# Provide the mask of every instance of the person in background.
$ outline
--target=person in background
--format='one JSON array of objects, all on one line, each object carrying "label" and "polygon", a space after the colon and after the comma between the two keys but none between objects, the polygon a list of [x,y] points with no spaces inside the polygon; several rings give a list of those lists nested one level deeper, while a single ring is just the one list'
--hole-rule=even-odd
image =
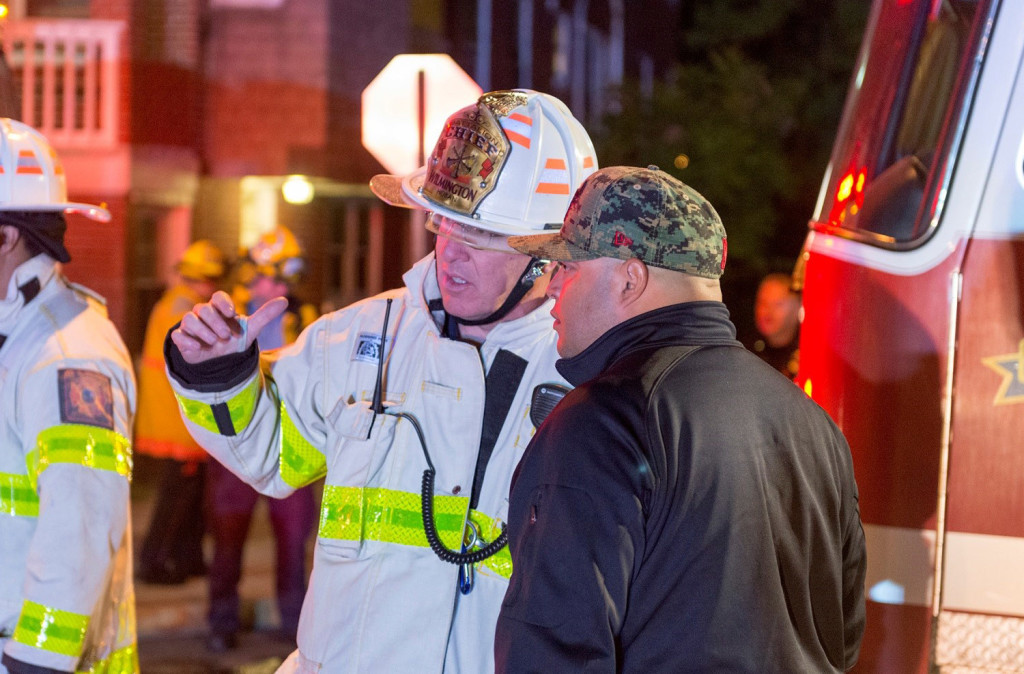
[{"label": "person in background", "polygon": [[773,273],[763,278],[757,292],[755,306],[755,326],[761,337],[753,343],[751,350],[771,366],[792,380],[797,376],[799,365],[799,322],[800,302],[799,294],[792,289],[792,280],[787,274]]},{"label": "person in background", "polygon": [[257,242],[242,253],[236,271],[236,284],[233,290],[233,299],[239,310],[247,313],[255,310],[271,299],[284,296],[289,302],[283,313],[260,331],[260,348],[264,351],[282,347],[295,341],[303,329],[316,320],[319,312],[310,304],[300,302],[292,293],[305,271],[305,259],[301,245],[289,228],[279,226],[260,236]]},{"label": "person in background", "polygon": [[302,612],[297,649],[281,667],[280,672],[486,674],[492,670],[494,626],[511,569],[504,536],[509,481],[530,436],[567,388],[555,369],[555,335],[544,290],[548,279],[543,260],[516,253],[506,243],[507,234],[539,234],[561,223],[572,192],[597,167],[593,146],[583,127],[559,99],[533,90],[493,91],[450,115],[425,166],[406,176],[375,176],[370,187],[386,202],[430,211],[426,227],[437,235],[434,250],[405,273],[403,286],[320,317],[294,344],[260,358],[253,335],[287,303],[276,299],[245,317],[224,293],[195,308],[169,337],[170,372],[193,433],[214,456],[263,493],[281,497],[319,477],[326,476],[311,584]]},{"label": "person in background", "polygon": [[138,373],[139,389],[139,408],[136,416],[134,443],[137,451],[160,462],[162,476],[148,530],[140,546],[138,580],[154,584],[180,584],[190,576],[202,576],[206,571],[202,543],[204,535],[205,477],[207,454],[190,435],[176,412],[177,402],[167,380],[163,350],[164,337],[197,302],[207,301],[226,272],[225,255],[209,240],[199,240],[187,247],[176,266],[177,281],[166,289],[151,311],[145,332],[141,362]]},{"label": "person in background", "polygon": [[514,250],[559,262],[547,292],[553,298],[559,372],[575,387],[547,418],[527,447],[511,486],[508,527],[513,573],[498,621],[495,644],[496,672],[843,672],[856,664],[865,623],[865,547],[851,453],[841,431],[818,405],[740,345],[720,292],[726,257],[726,231],[713,206],[693,189],[654,166],[604,168],[586,180],[574,197],[560,231],[545,236],[509,238]]},{"label": "person in background", "polygon": [[105,223],[111,214],[101,207],[68,202],[64,170],[53,148],[41,133],[22,123],[4,118],[0,120],[0,653],[0,674],[51,674],[59,672],[138,672],[132,568],[130,494],[132,456],[131,433],[137,393],[131,359],[119,333],[107,317],[103,299],[66,279],[60,265],[72,259],[65,244],[66,213],[77,213]]},{"label": "person in background", "polygon": [[[260,494],[216,460],[209,465],[209,513],[215,549],[209,571],[209,625],[208,650],[221,653],[237,646],[237,634],[241,627],[239,585],[242,573],[243,552],[253,512]],[[286,310],[259,331],[260,350],[276,349],[294,341],[305,324],[315,318],[315,311],[310,305],[300,305],[291,294],[305,267],[302,249],[292,232],[283,226],[263,235],[246,251],[236,270],[239,284],[235,291],[235,300],[240,311],[249,313],[274,298],[285,297],[289,300]],[[316,509],[312,486],[305,486],[283,499],[268,499],[269,514],[276,545],[275,575],[277,604],[282,639],[295,641],[306,586],[306,545],[316,521]]]}]

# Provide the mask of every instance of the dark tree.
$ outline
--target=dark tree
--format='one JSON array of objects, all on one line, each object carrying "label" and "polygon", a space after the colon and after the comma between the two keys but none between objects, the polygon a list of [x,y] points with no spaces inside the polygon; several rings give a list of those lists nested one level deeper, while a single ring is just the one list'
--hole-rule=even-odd
[{"label": "dark tree", "polygon": [[868,0],[718,0],[714,2],[683,0],[680,7],[681,35],[680,65],[668,80],[657,85],[652,99],[640,96],[634,83],[627,83],[621,92],[622,112],[605,120],[604,128],[594,135],[602,165],[655,163],[696,187],[716,205],[730,233],[730,256],[761,268],[785,266],[796,258],[811,215],[838,122],[868,10]]},{"label": "dark tree", "polygon": [[626,83],[620,93],[621,113],[606,118],[603,126],[594,136],[601,165],[655,163],[700,191],[716,205],[729,233],[729,263],[722,290],[741,333],[752,331],[752,299],[759,279],[770,271],[791,272],[805,236],[831,149],[870,5],[870,0],[682,0],[680,7],[680,64],[666,81],[657,84],[652,98],[641,97],[635,83]]}]

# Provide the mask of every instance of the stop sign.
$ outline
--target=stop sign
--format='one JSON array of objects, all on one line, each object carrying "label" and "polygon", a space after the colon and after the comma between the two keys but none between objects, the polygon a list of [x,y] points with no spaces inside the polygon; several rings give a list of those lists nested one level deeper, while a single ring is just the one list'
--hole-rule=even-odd
[{"label": "stop sign", "polygon": [[430,153],[447,117],[458,109],[476,102],[483,91],[447,54],[401,54],[393,58],[362,92],[362,144],[391,174],[405,175],[418,168]]}]

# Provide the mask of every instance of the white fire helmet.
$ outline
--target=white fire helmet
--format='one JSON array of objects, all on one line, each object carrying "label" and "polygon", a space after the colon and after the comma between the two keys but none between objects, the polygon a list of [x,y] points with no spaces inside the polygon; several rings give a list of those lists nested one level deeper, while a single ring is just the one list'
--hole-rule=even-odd
[{"label": "white fire helmet", "polygon": [[505,242],[505,236],[538,234],[559,229],[573,195],[583,180],[597,169],[596,153],[588,134],[563,102],[550,95],[530,90],[511,90],[486,93],[475,103],[451,114],[425,166],[407,176],[377,175],[369,183],[376,195],[389,204],[432,211],[426,227],[435,233],[460,239],[471,246],[513,252]]},{"label": "white fire helmet", "polygon": [[0,211],[49,212],[79,213],[99,222],[109,222],[112,215],[104,208],[89,204],[69,202],[67,198],[66,177],[62,165],[53,148],[42,134],[24,123],[8,118],[0,118]]}]

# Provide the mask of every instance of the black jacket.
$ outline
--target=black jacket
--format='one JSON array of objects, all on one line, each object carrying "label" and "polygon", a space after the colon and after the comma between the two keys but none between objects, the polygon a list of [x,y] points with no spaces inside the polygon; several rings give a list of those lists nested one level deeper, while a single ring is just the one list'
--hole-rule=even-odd
[{"label": "black jacket", "polygon": [[653,311],[616,326],[578,356],[558,362],[559,372],[577,386],[548,417],[527,449],[512,483],[509,529],[514,571],[499,619],[496,640],[497,672],[839,672],[855,664],[864,627],[865,547],[848,443],[826,413],[797,387],[738,343],[725,306],[716,302],[692,302]]}]

